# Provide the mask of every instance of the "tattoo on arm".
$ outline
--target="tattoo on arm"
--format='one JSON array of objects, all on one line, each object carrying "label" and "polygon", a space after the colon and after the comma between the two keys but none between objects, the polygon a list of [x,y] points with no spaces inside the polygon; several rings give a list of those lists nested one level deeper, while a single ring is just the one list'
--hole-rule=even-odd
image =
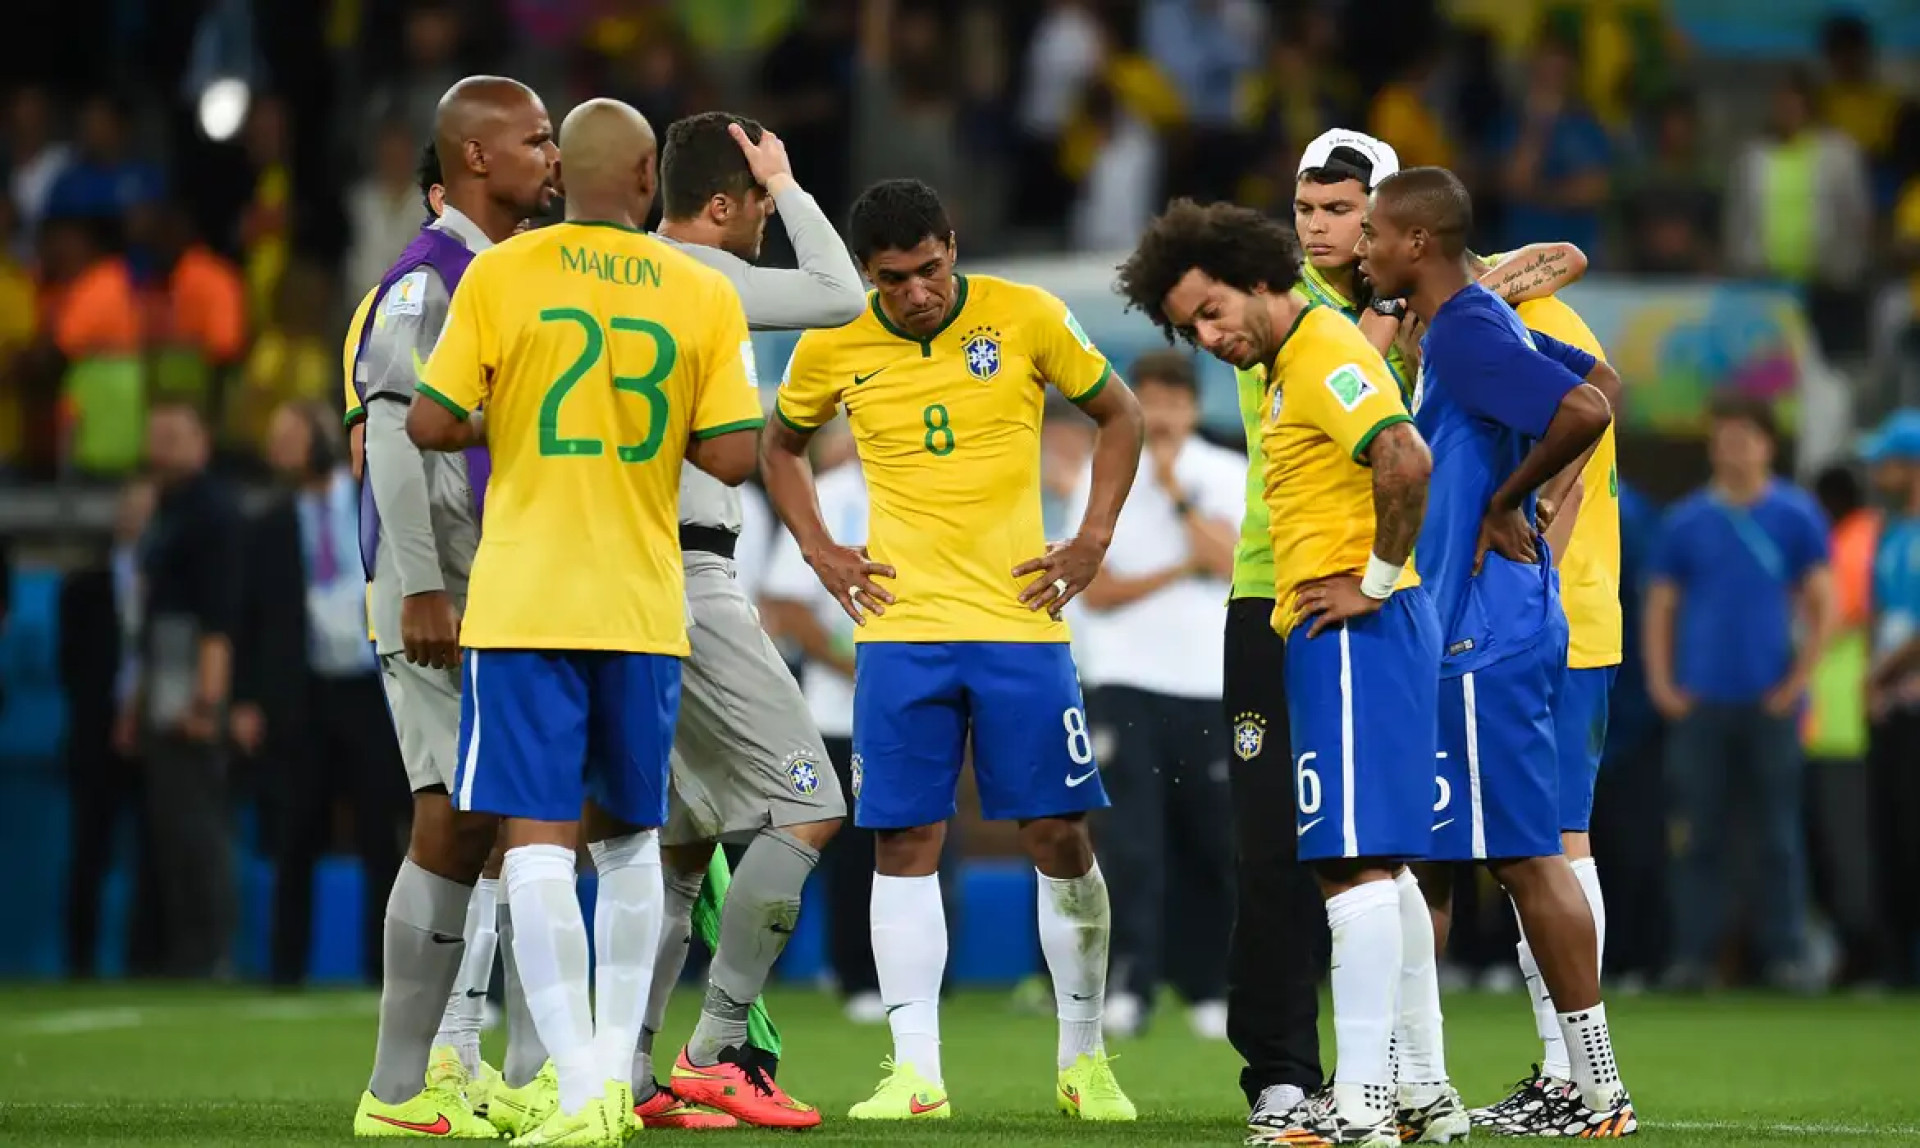
[{"label": "tattoo on arm", "polygon": [[1367,459],[1372,471],[1375,529],[1373,553],[1387,563],[1404,564],[1411,552],[1423,522],[1431,467],[1431,453],[1411,423],[1399,423],[1382,430],[1368,447]]},{"label": "tattoo on arm", "polygon": [[1556,280],[1562,272],[1567,256],[1565,250],[1556,248],[1537,253],[1524,259],[1512,260],[1497,267],[1483,283],[1502,298],[1510,302],[1526,297]]}]

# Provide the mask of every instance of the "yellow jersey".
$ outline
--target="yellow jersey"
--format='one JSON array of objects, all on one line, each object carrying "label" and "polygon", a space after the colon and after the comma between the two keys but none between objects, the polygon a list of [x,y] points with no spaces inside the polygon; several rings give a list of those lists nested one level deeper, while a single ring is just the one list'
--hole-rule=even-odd
[{"label": "yellow jersey", "polygon": [[[1622,661],[1622,614],[1619,595],[1621,560],[1616,442],[1614,426],[1609,426],[1582,472],[1583,497],[1566,550],[1560,559],[1561,597],[1570,632],[1568,667],[1575,669],[1614,666]],[[1527,327],[1582,350],[1605,362],[1605,354],[1594,334],[1572,308],[1553,296],[1521,303],[1515,310]]]},{"label": "yellow jersey", "polygon": [[377,285],[367,292],[354,311],[347,330],[343,351],[344,404],[343,425],[350,428],[365,418],[365,411],[355,387],[355,369],[358,352],[378,289]]},{"label": "yellow jersey", "polygon": [[1021,603],[1013,567],[1045,553],[1040,473],[1040,432],[1046,383],[1080,404],[1096,396],[1113,371],[1062,302],[1044,290],[988,276],[956,276],[954,309],[942,328],[923,341],[889,322],[875,294],[866,314],[839,329],[808,331],[799,339],[778,392],[776,415],[798,431],[812,431],[832,419],[837,403],[845,405],[870,496],[868,551],[874,561],[893,566],[898,576],[886,585],[897,601],[856,632],[856,641],[935,642],[1066,642],[1067,625]]},{"label": "yellow jersey", "polygon": [[613,225],[569,222],[524,233],[477,255],[464,275],[418,389],[462,417],[484,405],[492,470],[486,493],[485,525],[473,564],[461,644],[480,649],[599,650],[686,656],[689,650],[678,520],[678,489],[687,440],[758,428],[762,422],[748,329],[739,296],[724,276],[646,234]]},{"label": "yellow jersey", "polygon": [[[1361,457],[1380,430],[1411,419],[1387,363],[1349,318],[1330,307],[1314,304],[1303,311],[1283,341],[1272,366],[1260,436],[1265,462],[1264,488],[1274,560],[1275,606],[1271,624],[1284,636],[1298,623],[1296,592],[1303,583],[1339,574],[1364,575],[1375,539],[1372,476]],[[1419,584],[1413,562],[1409,560],[1396,589]]]}]

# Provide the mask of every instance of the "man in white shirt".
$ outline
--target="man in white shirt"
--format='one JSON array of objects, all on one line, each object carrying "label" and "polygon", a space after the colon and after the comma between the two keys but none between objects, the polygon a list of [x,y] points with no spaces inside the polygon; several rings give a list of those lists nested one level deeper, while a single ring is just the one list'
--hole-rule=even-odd
[{"label": "man in white shirt", "polygon": [[[1147,444],[1140,476],[1118,523],[1102,572],[1077,602],[1084,609],[1075,626],[1095,750],[1112,803],[1098,834],[1102,866],[1113,892],[1113,961],[1105,1022],[1110,1035],[1137,1032],[1163,978],[1186,997],[1197,1034],[1225,1039],[1226,958],[1232,911],[1228,736],[1220,721],[1224,618],[1245,479],[1245,459],[1197,437],[1198,402],[1193,363],[1184,352],[1168,350],[1143,355],[1127,372],[1146,416]],[[1083,479],[1074,513],[1084,507],[1088,484]]]}]

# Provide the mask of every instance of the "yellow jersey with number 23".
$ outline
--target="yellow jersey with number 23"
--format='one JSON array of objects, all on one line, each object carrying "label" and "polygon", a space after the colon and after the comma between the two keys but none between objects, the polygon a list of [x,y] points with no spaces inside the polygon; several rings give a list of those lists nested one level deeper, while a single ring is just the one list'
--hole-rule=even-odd
[{"label": "yellow jersey with number 23", "polygon": [[867,312],[842,328],[805,332],[793,351],[777,400],[777,416],[797,430],[812,431],[832,419],[837,403],[846,407],[870,498],[868,552],[874,561],[893,566],[898,576],[885,584],[897,601],[857,631],[856,641],[929,642],[1067,642],[1067,625],[1018,601],[1026,580],[1012,577],[1014,566],[1045,553],[1040,474],[1040,431],[1047,383],[1080,404],[1094,398],[1113,371],[1062,302],[1044,290],[988,276],[957,276],[955,304],[945,326],[924,340],[902,331],[885,317],[876,294]]},{"label": "yellow jersey with number 23", "polygon": [[484,405],[492,471],[486,494],[485,527],[473,566],[461,637],[463,646],[485,649],[598,650],[685,656],[689,653],[678,525],[678,483],[688,440],[759,427],[762,421],[747,325],[737,293],[721,274],[643,233],[612,225],[569,222],[525,233],[475,256],[461,283],[418,390],[462,416]]}]

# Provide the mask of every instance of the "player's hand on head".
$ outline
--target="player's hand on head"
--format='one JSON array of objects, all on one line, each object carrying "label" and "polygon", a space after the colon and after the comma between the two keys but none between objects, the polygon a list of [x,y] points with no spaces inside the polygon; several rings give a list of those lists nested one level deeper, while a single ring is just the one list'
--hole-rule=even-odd
[{"label": "player's hand on head", "polygon": [[1533,564],[1539,560],[1538,538],[1534,525],[1523,510],[1516,508],[1509,511],[1491,507],[1481,522],[1476,549],[1473,571],[1476,575],[1481,571],[1486,556],[1490,551],[1516,563]]},{"label": "player's hand on head", "polygon": [[1305,584],[1297,591],[1296,602],[1303,620],[1311,620],[1307,638],[1317,638],[1323,631],[1340,626],[1349,620],[1378,612],[1387,599],[1374,599],[1361,591],[1361,578],[1349,574],[1321,579]]},{"label": "player's hand on head", "polygon": [[1105,547],[1083,536],[1077,536],[1069,541],[1049,543],[1045,555],[1019,564],[1011,572],[1016,579],[1037,575],[1020,593],[1019,600],[1032,611],[1044,609],[1057,619],[1065,605],[1085,590],[1097,576],[1105,553]]},{"label": "player's hand on head", "polygon": [[405,657],[414,664],[439,669],[452,669],[460,664],[459,617],[450,596],[444,590],[425,592],[404,597],[401,606],[401,634]]},{"label": "player's hand on head", "polygon": [[895,602],[894,596],[874,579],[897,577],[894,567],[871,560],[864,546],[858,548],[829,544],[804,556],[817,576],[847,614],[857,624],[864,625],[867,615],[877,616],[885,613],[885,606]]},{"label": "player's hand on head", "polygon": [[792,166],[784,143],[772,130],[764,130],[758,142],[753,141],[738,123],[729,125],[729,133],[743,152],[751,173],[757,182],[765,186],[778,177],[793,178]]}]

